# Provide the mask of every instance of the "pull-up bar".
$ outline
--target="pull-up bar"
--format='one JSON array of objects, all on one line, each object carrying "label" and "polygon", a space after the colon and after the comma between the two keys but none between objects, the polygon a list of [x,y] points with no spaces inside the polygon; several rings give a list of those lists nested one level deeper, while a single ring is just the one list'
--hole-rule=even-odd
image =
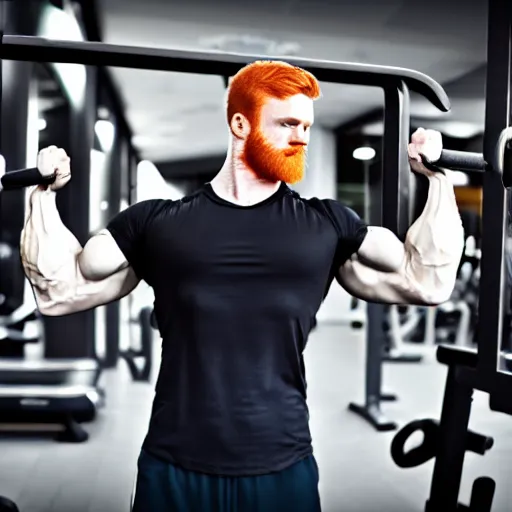
[{"label": "pull-up bar", "polygon": [[[202,52],[196,51],[125,46],[94,42],[83,42],[52,40],[40,37],[22,36],[3,36],[0,48],[0,58],[8,60],[71,63],[89,65],[213,75],[230,76],[236,74],[239,69],[253,61],[262,60],[262,56],[217,52]],[[410,90],[422,95],[441,111],[446,112],[450,111],[450,103],[447,95],[441,85],[427,75],[405,68],[319,60],[277,57],[271,59],[281,60],[310,71],[319,80],[329,82],[379,87],[386,88],[396,86],[404,81]]]}]

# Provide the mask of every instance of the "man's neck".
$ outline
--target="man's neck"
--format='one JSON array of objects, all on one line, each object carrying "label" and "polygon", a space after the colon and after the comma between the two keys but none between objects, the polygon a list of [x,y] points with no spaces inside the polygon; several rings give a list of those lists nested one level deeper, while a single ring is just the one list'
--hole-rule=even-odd
[{"label": "man's neck", "polygon": [[214,177],[210,183],[215,193],[221,198],[225,200],[241,206],[250,206],[263,201],[274,194],[279,188],[282,182],[271,182],[261,179],[237,156],[235,151],[229,153],[224,164],[218,174]]}]

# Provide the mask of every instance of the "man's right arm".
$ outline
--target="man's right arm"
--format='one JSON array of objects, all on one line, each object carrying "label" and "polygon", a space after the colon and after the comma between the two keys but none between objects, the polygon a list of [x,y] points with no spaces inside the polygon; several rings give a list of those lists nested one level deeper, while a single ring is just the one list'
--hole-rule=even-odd
[{"label": "man's right arm", "polygon": [[86,310],[115,301],[129,294],[140,283],[138,278],[109,232],[105,230],[89,239],[84,248],[62,222],[56,204],[56,191],[36,187],[30,195],[20,244],[22,265],[33,290],[38,308],[42,314],[49,316],[60,316]]}]

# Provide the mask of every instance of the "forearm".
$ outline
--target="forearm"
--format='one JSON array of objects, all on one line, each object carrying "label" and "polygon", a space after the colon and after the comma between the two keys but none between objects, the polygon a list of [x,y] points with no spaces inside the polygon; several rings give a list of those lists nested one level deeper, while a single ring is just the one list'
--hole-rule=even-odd
[{"label": "forearm", "polygon": [[69,300],[74,296],[79,279],[77,258],[82,248],[75,236],[68,230],[61,220],[56,204],[56,193],[37,188],[31,192],[28,203],[25,224],[21,234],[20,252],[22,264],[26,275],[32,285],[39,308],[44,311]]},{"label": "forearm", "polygon": [[438,297],[445,300],[450,296],[454,286],[464,244],[464,232],[457,204],[453,187],[447,176],[441,173],[436,173],[428,177],[429,183],[428,197],[422,214],[408,230],[405,242],[407,274],[419,287],[422,292],[434,302],[439,302]]}]

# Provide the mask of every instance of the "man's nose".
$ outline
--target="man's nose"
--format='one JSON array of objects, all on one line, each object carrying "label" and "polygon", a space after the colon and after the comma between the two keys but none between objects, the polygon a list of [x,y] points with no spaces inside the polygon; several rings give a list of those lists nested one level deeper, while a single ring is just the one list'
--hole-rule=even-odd
[{"label": "man's nose", "polygon": [[302,126],[297,126],[293,131],[291,142],[291,144],[296,145],[307,145],[307,144],[309,140],[309,132]]}]

